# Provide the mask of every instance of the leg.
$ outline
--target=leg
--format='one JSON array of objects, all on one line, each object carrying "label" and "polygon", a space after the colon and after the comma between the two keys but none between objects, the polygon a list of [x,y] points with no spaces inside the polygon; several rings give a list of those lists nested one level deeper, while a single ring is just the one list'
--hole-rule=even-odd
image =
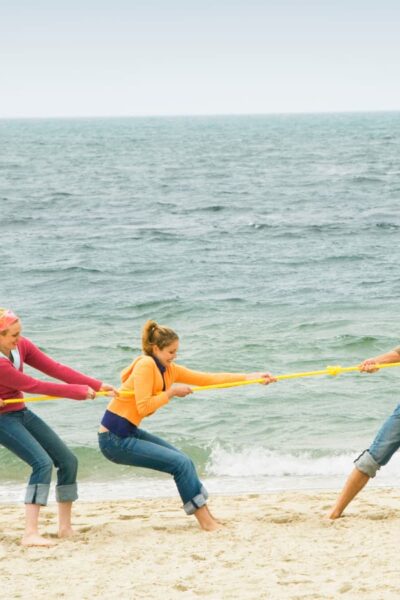
[{"label": "leg", "polygon": [[58,502],[58,518],[59,522],[58,533],[58,537],[63,538],[71,537],[74,533],[71,522],[72,508],[72,502]]},{"label": "leg", "polygon": [[46,452],[26,428],[24,424],[24,410],[0,416],[0,443],[32,467],[32,471],[27,489],[25,501],[26,507],[26,519],[25,532],[22,541],[22,545],[52,545],[52,542],[42,537],[38,530],[38,520],[41,505],[46,505],[50,486],[52,467],[52,461]]},{"label": "leg", "polygon": [[330,520],[339,518],[344,510],[351,501],[361,490],[366,484],[369,481],[370,477],[356,468],[354,468],[345,484],[345,485],[334,507],[329,515]]},{"label": "leg", "polygon": [[38,527],[39,516],[41,505],[35,504],[25,504],[25,511],[26,519],[25,532],[21,543],[25,546],[53,546],[54,542],[50,541],[39,534]]},{"label": "leg", "polygon": [[340,517],[343,511],[352,500],[363,488],[369,480],[371,478],[375,477],[376,473],[383,465],[387,464],[392,456],[400,446],[400,405],[398,405],[393,413],[385,422],[377,434],[370,448],[362,453],[355,462],[356,467],[350,475],[336,503],[329,516],[332,520]]},{"label": "leg", "polygon": [[221,528],[222,526],[220,522],[216,520],[210,512],[206,504],[198,509],[193,513],[197,520],[201,528],[206,531],[213,531]]},{"label": "leg", "polygon": [[72,502],[77,498],[77,486],[76,481],[78,462],[76,458],[54,431],[36,415],[31,412],[26,424],[30,431],[40,443],[47,452],[57,469],[57,476],[56,497],[58,504],[59,524],[58,533],[59,537],[68,537],[73,535],[71,523]]},{"label": "leg", "polygon": [[[211,514],[205,502],[208,498],[208,493],[200,481],[201,487],[201,494],[198,503],[194,497],[189,503],[184,503],[184,508],[187,514],[193,514],[196,518],[201,528],[207,531],[219,529],[221,525]],[[186,461],[190,462],[192,468],[197,476],[194,464],[189,457],[188,457],[181,451],[161,438],[139,429],[140,440],[141,439],[169,449],[182,455]],[[178,481],[175,479],[176,482],[179,490]],[[183,498],[182,493],[181,496]]]},{"label": "leg", "polygon": [[204,529],[211,529],[211,521],[214,522],[205,506],[207,494],[198,478],[194,465],[190,458],[163,440],[142,430],[138,430],[138,437],[119,438],[113,434],[107,433],[99,434],[100,447],[105,457],[114,462],[152,469],[173,475],[176,484],[187,514],[195,514]]}]

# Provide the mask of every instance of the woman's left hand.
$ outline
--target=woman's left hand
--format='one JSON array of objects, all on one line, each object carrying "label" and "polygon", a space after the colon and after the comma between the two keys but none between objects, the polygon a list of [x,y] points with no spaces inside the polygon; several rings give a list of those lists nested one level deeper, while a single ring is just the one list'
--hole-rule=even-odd
[{"label": "woman's left hand", "polygon": [[107,395],[108,396],[114,396],[114,397],[118,396],[118,390],[113,386],[109,384],[102,384],[100,391],[108,392]]},{"label": "woman's left hand", "polygon": [[267,385],[269,384],[277,381],[276,377],[267,372],[254,372],[256,373],[251,373],[245,376],[247,381],[255,379],[263,379],[262,384]]}]

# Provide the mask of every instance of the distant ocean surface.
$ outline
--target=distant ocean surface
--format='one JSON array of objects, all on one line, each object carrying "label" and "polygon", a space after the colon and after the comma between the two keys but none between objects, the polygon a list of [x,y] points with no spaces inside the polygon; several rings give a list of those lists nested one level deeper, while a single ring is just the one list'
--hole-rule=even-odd
[{"label": "distant ocean surface", "polygon": [[[0,306],[12,307],[23,318],[24,334],[57,359],[118,386],[120,370],[140,352],[140,329],[149,317],[175,329],[182,339],[178,362],[194,369],[210,371],[248,371],[268,369],[275,374],[321,369],[330,364],[352,365],[400,344],[398,313],[400,290],[400,113],[356,114],[0,121],[0,190],[1,228],[0,265]],[[399,402],[400,369],[389,369],[373,375],[347,374],[286,381],[266,387],[257,385],[197,393],[186,399],[176,399],[141,424],[147,430],[164,437],[191,455],[210,491],[218,493],[262,492],[280,489],[331,488],[341,486],[358,454],[369,445],[380,425]],[[31,405],[65,440],[80,458],[81,497],[86,499],[134,497],[177,494],[172,480],[157,473],[110,464],[98,451],[96,431],[107,402],[106,398],[82,403],[66,400]],[[5,449],[0,447],[0,501],[21,499],[29,468]],[[400,453],[379,473],[373,485],[400,485]]]}]

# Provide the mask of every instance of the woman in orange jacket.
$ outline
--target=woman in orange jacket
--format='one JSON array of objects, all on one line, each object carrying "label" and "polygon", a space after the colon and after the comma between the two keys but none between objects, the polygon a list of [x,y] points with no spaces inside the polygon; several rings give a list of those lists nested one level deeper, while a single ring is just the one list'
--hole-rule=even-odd
[{"label": "woman in orange jacket", "polygon": [[119,395],[110,402],[101,423],[99,434],[99,445],[104,456],[113,462],[152,469],[173,475],[186,513],[196,517],[202,529],[209,531],[219,528],[220,524],[214,518],[208,510],[207,503],[208,494],[198,477],[193,461],[182,452],[167,442],[139,428],[141,420],[165,405],[174,397],[184,397],[193,392],[190,385],[199,386],[262,378],[267,385],[275,379],[267,373],[206,373],[190,370],[174,363],[178,351],[179,341],[178,335],[170,328],[158,325],[155,321],[150,320],[145,324],[142,334],[142,346],[144,354],[136,358],[121,374],[122,391],[132,391],[132,396]]}]

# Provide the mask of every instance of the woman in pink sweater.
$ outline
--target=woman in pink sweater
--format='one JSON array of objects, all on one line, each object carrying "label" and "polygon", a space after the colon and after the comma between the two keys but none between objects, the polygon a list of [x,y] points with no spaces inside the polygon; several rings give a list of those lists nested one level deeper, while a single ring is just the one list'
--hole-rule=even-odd
[{"label": "woman in pink sweater", "polygon": [[[36,415],[27,408],[23,401],[23,392],[51,395],[79,400],[92,399],[98,390],[115,391],[113,387],[85,375],[55,361],[42,352],[29,340],[21,336],[21,324],[19,318],[10,310],[0,308],[0,443],[32,467],[32,471],[27,488],[25,499],[26,511],[26,524],[22,544],[27,546],[38,545],[43,546],[52,545],[51,541],[41,536],[38,530],[38,523],[40,507],[47,504],[53,464],[57,467],[56,499],[58,503],[59,524],[58,537],[72,536],[71,519],[72,502],[77,499],[77,459],[52,429]],[[43,382],[23,373],[24,363],[66,383]],[[10,398],[21,398],[21,402],[8,404],[3,401]]]}]

